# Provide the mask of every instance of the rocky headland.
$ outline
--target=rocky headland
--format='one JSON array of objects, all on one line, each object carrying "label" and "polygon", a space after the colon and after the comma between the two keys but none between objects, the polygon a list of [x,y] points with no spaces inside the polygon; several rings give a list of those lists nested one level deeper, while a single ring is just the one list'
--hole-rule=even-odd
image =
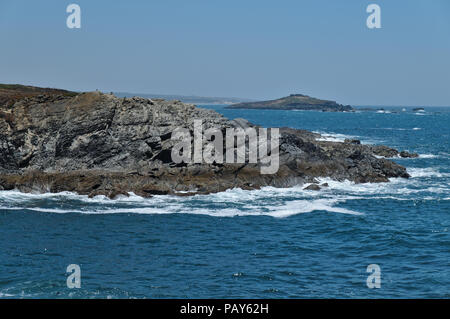
[{"label": "rocky headland", "polygon": [[317,111],[336,112],[353,111],[353,108],[349,105],[343,105],[333,101],[314,98],[306,95],[300,94],[292,94],[289,96],[274,100],[254,102],[247,102],[235,104],[229,106],[226,108],[235,109],[265,109],[288,110],[310,110]]},{"label": "rocky headland", "polygon": [[69,191],[91,196],[105,195],[111,198],[131,192],[146,197],[158,194],[173,194],[183,196],[223,191],[231,188],[256,189],[264,186],[287,187],[307,183],[316,183],[319,177],[329,177],[336,180],[349,180],[357,183],[386,182],[393,177],[410,177],[403,166],[383,157],[408,157],[416,155],[383,146],[363,145],[357,140],[347,140],[343,142],[324,141],[319,134],[290,128],[280,128],[280,165],[277,174],[261,175],[260,164],[196,164],[174,163],[171,158],[172,132],[177,128],[183,127],[192,131],[195,118],[203,120],[205,128],[215,128],[254,127],[244,119],[229,120],[214,111],[179,102],[136,97],[122,98],[99,92],[80,93],[58,90],[19,86],[0,85],[0,190],[17,190],[36,193]]}]

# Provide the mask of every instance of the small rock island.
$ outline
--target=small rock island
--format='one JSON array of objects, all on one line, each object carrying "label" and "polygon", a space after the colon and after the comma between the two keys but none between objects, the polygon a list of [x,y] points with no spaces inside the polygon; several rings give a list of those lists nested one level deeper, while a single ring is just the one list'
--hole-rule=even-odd
[{"label": "small rock island", "polygon": [[292,94],[289,96],[274,100],[255,102],[249,102],[234,104],[225,108],[234,109],[264,109],[287,110],[312,110],[317,111],[338,112],[351,111],[354,109],[349,105],[345,105],[339,104],[334,101],[325,100],[314,98],[306,95],[300,94]]}]

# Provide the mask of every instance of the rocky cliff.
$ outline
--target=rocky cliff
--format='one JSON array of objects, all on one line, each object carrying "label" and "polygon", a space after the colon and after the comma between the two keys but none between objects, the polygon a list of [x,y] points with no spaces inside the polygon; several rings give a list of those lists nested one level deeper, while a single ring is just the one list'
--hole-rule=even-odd
[{"label": "rocky cliff", "polygon": [[[34,88],[21,90],[16,87],[13,92],[4,86],[0,93],[0,190],[17,189],[24,192],[52,192],[71,191],[92,196],[102,194],[111,197],[132,192],[142,196],[161,194],[189,195],[223,191],[231,188],[256,189],[263,186],[288,187],[308,182],[315,182],[318,177],[330,177],[337,180],[350,180],[358,183],[373,182],[387,182],[390,177],[409,177],[405,168],[381,156],[397,156],[400,152],[383,146],[373,146],[361,145],[357,140],[344,143],[321,141],[319,134],[287,128],[280,128],[280,167],[277,173],[272,175],[261,175],[259,164],[183,164],[176,164],[171,160],[172,133],[176,128],[185,127],[192,131],[194,119],[202,119],[206,128],[215,127],[221,130],[234,127],[249,127],[253,125],[244,120],[229,120],[214,111],[198,108],[193,105],[159,99],[123,98],[98,92],[80,93]],[[400,156],[411,156],[407,152]]]},{"label": "rocky cliff", "polygon": [[342,105],[332,101],[314,98],[306,95],[298,94],[292,94],[289,96],[274,100],[254,102],[249,102],[234,104],[226,108],[233,109],[267,109],[290,110],[310,110],[321,111],[336,112],[351,111],[354,109],[348,105]]}]

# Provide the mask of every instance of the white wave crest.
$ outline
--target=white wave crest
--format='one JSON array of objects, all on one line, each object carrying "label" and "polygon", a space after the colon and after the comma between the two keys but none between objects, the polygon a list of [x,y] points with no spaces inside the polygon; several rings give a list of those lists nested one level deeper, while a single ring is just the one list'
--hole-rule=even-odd
[{"label": "white wave crest", "polygon": [[232,189],[216,194],[190,196],[186,197],[167,195],[158,195],[151,198],[143,198],[131,193],[129,197],[123,196],[113,200],[103,196],[91,197],[67,192],[52,194],[28,194],[15,191],[0,191],[0,210],[13,211],[29,211],[62,214],[66,213],[91,214],[197,214],[221,217],[246,216],[271,216],[277,218],[281,218],[299,214],[321,211],[354,215],[358,215],[362,213],[345,208],[339,205],[348,201],[374,199],[411,200],[411,195],[416,199],[442,199],[450,193],[447,177],[450,173],[441,172],[436,166],[426,168],[408,168],[411,179],[397,178],[392,178],[389,183],[375,183],[359,184],[349,181],[336,181],[329,178],[318,179],[320,184],[328,183],[328,187],[324,186],[320,191],[310,191],[304,189],[309,184],[288,188],[263,187],[259,190],[252,190]]},{"label": "white wave crest", "polygon": [[419,154],[419,158],[429,159],[432,158],[436,158],[440,157],[439,155],[429,154]]},{"label": "white wave crest", "polygon": [[316,133],[321,135],[322,136],[316,139],[318,141],[339,142],[344,142],[346,138],[347,139],[357,139],[361,141],[361,144],[376,144],[382,142],[381,140],[377,140],[369,138],[353,135],[342,134],[338,133],[319,131],[313,131],[313,133]]},{"label": "white wave crest", "polygon": [[444,173],[440,172],[438,168],[428,167],[426,168],[409,168],[408,171],[412,178],[429,177],[437,177],[439,178],[446,177],[450,176],[450,173]]},{"label": "white wave crest", "polygon": [[206,215],[217,217],[256,216],[270,216],[276,218],[283,218],[304,213],[309,213],[317,211],[322,211],[353,215],[362,215],[362,213],[339,207],[332,206],[340,201],[333,199],[301,200],[289,201],[283,204],[274,206],[268,206],[246,205],[239,208],[207,208],[199,206],[195,207],[188,201],[175,203],[170,203],[163,206],[157,204],[150,206],[153,199],[141,199],[147,204],[143,207],[115,208],[103,208],[83,210],[71,209],[63,209],[28,207],[14,207],[0,206],[0,210],[22,211],[25,210],[44,213],[66,214],[70,213],[87,214],[183,214]]}]

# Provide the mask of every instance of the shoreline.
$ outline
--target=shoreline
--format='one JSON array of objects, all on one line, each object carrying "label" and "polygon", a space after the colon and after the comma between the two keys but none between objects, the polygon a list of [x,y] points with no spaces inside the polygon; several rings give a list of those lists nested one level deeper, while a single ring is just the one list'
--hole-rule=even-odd
[{"label": "shoreline", "polygon": [[[0,151],[3,155],[0,161],[0,190],[18,189],[25,192],[50,192],[73,191],[88,196],[105,195],[112,198],[132,192],[144,197],[183,192],[190,195],[215,193],[234,188],[259,189],[264,186],[289,187],[300,184],[314,183],[317,178],[328,177],[337,180],[349,180],[359,183],[388,182],[391,177],[410,177],[404,167],[382,157],[417,157],[418,155],[400,151],[381,145],[366,145],[355,139],[347,139],[341,142],[321,140],[322,135],[308,131],[283,127],[279,129],[279,139],[278,170],[272,174],[261,174],[262,162],[208,162],[176,162],[173,158],[173,150],[176,145],[172,133],[180,128],[188,132],[196,132],[195,123],[200,120],[205,130],[212,128],[222,131],[229,129],[238,130],[258,129],[259,127],[243,119],[229,120],[215,111],[176,101],[166,101],[161,99],[121,98],[100,92],[76,93],[28,87],[22,89],[15,87],[13,91],[3,90],[0,95],[4,102],[0,107]],[[214,150],[225,153],[238,151],[238,142],[220,146]],[[264,140],[256,140],[254,146],[261,150]],[[204,149],[208,142],[202,138],[199,145]],[[245,149],[246,158],[252,154]],[[190,139],[187,146],[192,147]]]}]

